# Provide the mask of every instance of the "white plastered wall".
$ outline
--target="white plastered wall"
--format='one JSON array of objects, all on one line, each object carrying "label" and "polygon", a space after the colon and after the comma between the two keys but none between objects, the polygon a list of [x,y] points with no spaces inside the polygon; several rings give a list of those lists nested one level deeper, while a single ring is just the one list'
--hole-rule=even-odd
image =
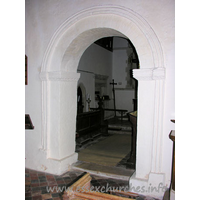
[{"label": "white plastered wall", "polygon": [[[108,77],[107,83],[108,81],[108,84],[111,80],[112,76],[112,52],[109,51],[96,44],[92,44],[85,50],[79,62],[78,67],[78,73],[80,73],[80,78],[77,84],[81,83],[86,86],[85,87],[87,91],[85,92],[90,95],[91,99],[90,106],[91,108],[95,108],[98,107],[98,103],[95,99],[95,75],[102,75]],[[105,96],[106,95],[112,96],[111,95],[111,90],[110,87],[106,92]],[[88,104],[84,102],[85,106]]]},{"label": "white plastered wall", "polygon": [[[75,127],[76,99],[77,83],[79,76],[76,71],[80,57],[86,48],[97,39],[107,36],[121,36],[129,38],[136,48],[137,52],[139,56],[141,69],[134,71],[134,76],[139,82],[138,128],[136,172],[129,182],[133,184],[141,184],[141,179],[146,183],[151,180],[156,183],[162,179],[164,184],[169,184],[170,178],[171,156],[171,144],[167,137],[169,132],[173,127],[170,123],[170,119],[174,117],[174,106],[173,101],[174,95],[170,88],[173,87],[174,61],[173,53],[174,47],[173,33],[170,32],[173,27],[173,13],[166,16],[166,12],[173,8],[173,3],[169,1],[159,2],[157,6],[156,12],[154,10],[156,1],[151,1],[151,7],[147,0],[140,3],[134,4],[128,1],[121,6],[119,2],[112,5],[90,7],[93,1],[87,1],[86,5],[80,4],[81,11],[73,10],[75,15],[64,15],[68,19],[64,21],[63,15],[53,21],[54,27],[47,26],[45,31],[42,27],[43,33],[38,40],[35,41],[35,45],[32,50],[29,45],[34,43],[34,38],[37,38],[37,29],[33,32],[28,30],[27,35],[30,40],[26,42],[26,53],[29,59],[29,67],[32,74],[29,79],[29,84],[26,88],[26,112],[31,114],[35,128],[34,132],[26,131],[26,167],[56,174],[60,174],[68,170],[71,164],[77,160],[77,154],[74,153],[75,147]],[[160,28],[160,21],[157,21],[149,14],[160,12],[159,7],[163,12],[160,17],[165,20],[165,24]],[[52,11],[55,7],[47,4],[45,9]],[[51,17],[40,20],[51,23]],[[57,29],[55,24],[59,21],[63,24]],[[37,28],[36,18],[30,19]],[[50,31],[49,37],[44,37],[46,31]],[[60,5],[65,3],[61,0],[57,10],[61,9]],[[43,11],[44,6],[42,2],[39,11]],[[36,94],[36,100],[33,104],[34,94]],[[166,104],[166,98],[171,98]],[[31,107],[35,102],[36,108]],[[172,34],[165,38],[166,34]],[[34,81],[34,87],[30,81]],[[47,41],[51,38],[49,45]],[[41,53],[36,57],[38,52]],[[27,25],[31,29],[31,25]],[[115,2],[110,1],[111,4]],[[31,5],[30,1],[27,2]]]}]

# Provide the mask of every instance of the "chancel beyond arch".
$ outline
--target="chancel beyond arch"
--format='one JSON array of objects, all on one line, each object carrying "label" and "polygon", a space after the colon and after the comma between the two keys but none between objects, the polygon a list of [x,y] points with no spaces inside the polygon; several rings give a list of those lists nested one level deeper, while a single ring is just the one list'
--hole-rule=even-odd
[{"label": "chancel beyond arch", "polygon": [[[119,36],[128,38],[135,47],[140,61],[140,69],[133,70],[133,76],[139,81],[138,88],[138,125],[137,152],[136,175],[137,178],[147,179],[150,172],[161,173],[162,147],[158,143],[162,138],[162,118],[164,98],[164,87],[165,71],[162,47],[154,31],[144,18],[133,11],[133,10],[118,6],[108,5],[88,8],[77,13],[65,21],[58,29],[53,36],[44,55],[40,76],[42,83],[42,130],[41,149],[47,150],[47,159],[60,160],[60,173],[64,172],[66,166],[76,162],[77,158],[77,153],[75,153],[75,135],[77,86],[77,82],[80,76],[77,72],[78,64],[83,53],[93,42],[103,37],[114,36]],[[146,144],[145,149],[143,144]]]}]

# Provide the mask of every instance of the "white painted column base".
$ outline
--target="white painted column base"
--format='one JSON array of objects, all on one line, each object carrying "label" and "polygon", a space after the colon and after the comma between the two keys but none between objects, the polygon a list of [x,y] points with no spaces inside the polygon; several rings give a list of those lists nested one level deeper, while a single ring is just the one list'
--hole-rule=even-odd
[{"label": "white painted column base", "polygon": [[43,158],[47,156],[46,155],[45,151],[39,151],[41,152],[40,156],[41,156],[39,161],[33,163],[33,162],[26,161],[26,168],[33,170],[36,170],[42,172],[58,175],[61,175],[65,173],[71,169],[71,165],[76,162],[77,162],[78,158],[78,154],[76,153],[74,153],[71,155],[59,160],[55,159],[47,158]]},{"label": "white painted column base", "polygon": [[61,160],[51,159],[50,160],[55,163],[57,170],[56,170],[58,175],[61,175],[65,173],[71,169],[71,165],[76,162],[77,162],[78,158],[78,153],[75,153],[62,159]]},{"label": "white painted column base", "polygon": [[170,194],[170,200],[175,200],[175,191],[171,189]]},{"label": "white painted column base", "polygon": [[132,192],[147,196],[155,197],[161,199],[162,199],[163,196],[165,192],[165,190],[168,188],[164,185],[165,181],[165,176],[164,174],[152,173],[149,174],[149,178],[147,179],[141,179],[137,178],[135,173],[130,177],[129,182],[129,191]]}]

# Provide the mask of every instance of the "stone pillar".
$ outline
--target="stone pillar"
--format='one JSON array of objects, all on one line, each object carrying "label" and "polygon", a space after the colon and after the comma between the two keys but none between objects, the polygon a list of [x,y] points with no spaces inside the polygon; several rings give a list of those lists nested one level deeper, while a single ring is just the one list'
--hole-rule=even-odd
[{"label": "stone pillar", "polygon": [[[163,126],[163,120],[164,98],[164,90],[165,68],[158,68],[156,69],[137,69],[133,70],[133,75],[138,81],[138,116],[137,139],[136,166],[136,172],[130,179],[130,191],[137,192],[133,190],[134,186],[139,186],[144,189],[143,193],[155,196],[160,197],[164,194],[164,190],[161,189],[164,187],[165,179],[165,175],[162,171],[162,166],[161,166],[163,154],[162,148]],[[160,188],[158,191],[158,186]]]},{"label": "stone pillar", "polygon": [[40,75],[42,82],[43,87],[46,87],[46,91],[44,104],[42,107],[42,111],[44,116],[42,122],[42,131],[41,148],[47,152],[47,159],[51,159],[59,162],[60,171],[64,171],[66,166],[68,166],[73,163],[77,161],[77,153],[75,153],[75,144],[76,124],[77,102],[77,82],[80,76],[81,75],[73,72],[61,72],[42,72]]}]

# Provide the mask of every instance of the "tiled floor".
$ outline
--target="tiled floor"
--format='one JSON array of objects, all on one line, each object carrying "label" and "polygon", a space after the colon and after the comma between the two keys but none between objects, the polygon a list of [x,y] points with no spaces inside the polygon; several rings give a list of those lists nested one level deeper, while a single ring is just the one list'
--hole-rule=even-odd
[{"label": "tiled floor", "polygon": [[[77,178],[84,172],[72,170],[68,172],[61,176],[53,175],[48,174],[27,169],[25,169],[25,199],[28,200],[36,200],[51,199],[56,200],[61,199],[62,192],[60,191],[55,191],[58,189],[64,189],[71,185],[71,184],[77,180]],[[91,183],[94,187],[94,188],[98,189],[102,186],[106,186],[106,184],[109,184],[109,187],[118,187],[122,186],[126,187],[128,186],[128,182],[126,181],[118,180],[107,178],[107,179],[97,176],[92,175],[92,179]],[[53,191],[48,192],[48,189],[51,187]]]},{"label": "tiled floor", "polygon": [[[74,170],[72,170],[68,172],[61,176],[53,175],[46,173],[44,173],[27,169],[25,169],[25,200],[58,200],[62,199],[62,189],[64,190],[69,187],[72,183],[76,181],[83,172]],[[101,186],[105,188],[109,185],[109,188],[118,188],[123,190],[123,188],[127,189],[128,187],[128,181],[112,179],[110,178],[104,178],[99,176],[93,175],[91,175],[92,178],[91,183],[95,191],[101,191]],[[141,200],[150,199],[143,196],[139,196],[135,199],[137,200]]]}]

